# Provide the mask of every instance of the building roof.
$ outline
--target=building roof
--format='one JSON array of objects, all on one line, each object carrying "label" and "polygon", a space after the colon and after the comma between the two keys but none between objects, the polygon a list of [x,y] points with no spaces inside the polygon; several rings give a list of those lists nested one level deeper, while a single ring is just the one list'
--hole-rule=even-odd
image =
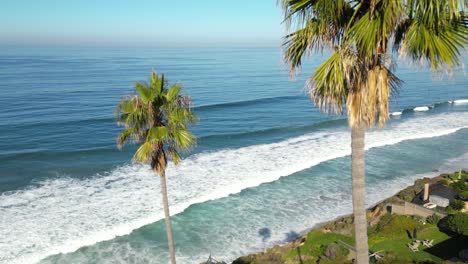
[{"label": "building roof", "polygon": [[[431,184],[429,187],[429,195],[433,195],[448,199],[450,202],[454,201],[455,197],[455,192],[450,188],[446,186],[445,186],[441,183],[437,183],[435,184]],[[423,201],[424,190],[419,193],[415,197],[412,202],[419,205],[422,205],[428,201]]]}]

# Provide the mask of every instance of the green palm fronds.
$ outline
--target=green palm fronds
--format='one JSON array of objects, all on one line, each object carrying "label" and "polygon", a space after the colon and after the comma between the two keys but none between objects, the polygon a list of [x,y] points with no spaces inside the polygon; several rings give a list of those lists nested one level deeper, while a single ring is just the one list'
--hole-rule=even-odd
[{"label": "green palm fronds", "polygon": [[197,121],[195,114],[191,110],[190,101],[190,97],[182,94],[182,86],[178,83],[169,85],[163,75],[159,75],[153,70],[150,77],[150,83],[140,82],[135,82],[135,88],[136,94],[122,98],[116,109],[116,119],[118,123],[126,128],[117,136],[117,147],[122,148],[125,143],[142,143],[134,155],[133,161],[145,163],[150,162],[152,168],[155,172],[160,173],[164,171],[166,167],[168,159],[173,160],[176,165],[181,159],[179,152],[189,150],[196,142],[196,138],[189,130],[189,126]]},{"label": "green palm fronds", "polygon": [[468,19],[466,15],[467,2],[463,0],[370,0],[366,1],[322,0],[280,0],[286,25],[290,32],[284,38],[284,59],[289,64],[291,73],[301,68],[303,58],[313,51],[332,50],[332,55],[312,73],[306,85],[313,100],[322,110],[342,113],[346,104],[350,127],[363,122],[368,127],[373,126],[376,121],[382,127],[388,116],[388,99],[392,91],[396,91],[401,82],[392,71],[394,65],[387,59],[393,55],[403,55],[416,62],[427,62],[434,71],[442,67],[453,68],[459,64],[460,54],[468,43]]}]

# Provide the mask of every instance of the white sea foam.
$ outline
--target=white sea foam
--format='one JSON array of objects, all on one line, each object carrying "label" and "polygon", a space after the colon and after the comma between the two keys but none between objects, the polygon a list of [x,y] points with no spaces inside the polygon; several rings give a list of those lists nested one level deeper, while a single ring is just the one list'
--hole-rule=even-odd
[{"label": "white sea foam", "polygon": [[[0,263],[34,263],[50,255],[75,251],[81,247],[129,233],[133,230],[147,224],[155,222],[163,217],[159,192],[159,179],[145,166],[128,165],[118,168],[107,175],[100,175],[84,180],[65,178],[46,181],[36,188],[0,194]],[[309,168],[324,161],[350,154],[349,132],[343,127],[332,132],[324,131],[312,133],[271,144],[254,145],[237,149],[229,149],[194,155],[184,160],[178,168],[168,167],[168,190],[170,194],[171,214],[177,214],[193,204],[223,197],[266,182],[274,181],[281,177]],[[369,132],[366,141],[367,149],[397,143],[404,140],[434,137],[449,134],[468,126],[468,112],[459,112],[425,116],[391,124],[386,129]]]},{"label": "white sea foam", "polygon": [[454,100],[453,103],[456,104],[468,104],[468,99],[461,99],[457,100]]},{"label": "white sea foam", "polygon": [[393,112],[389,115],[394,116],[398,116],[402,115],[402,112],[400,111],[396,112]]},{"label": "white sea foam", "polygon": [[413,110],[417,112],[426,111],[427,111],[431,108],[427,106],[422,106],[420,107],[415,107]]}]

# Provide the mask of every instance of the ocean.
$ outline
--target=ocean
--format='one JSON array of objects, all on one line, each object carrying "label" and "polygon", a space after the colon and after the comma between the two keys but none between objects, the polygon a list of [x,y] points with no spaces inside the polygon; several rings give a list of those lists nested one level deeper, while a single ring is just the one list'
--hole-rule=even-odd
[{"label": "ocean", "polygon": [[[181,81],[192,98],[199,121],[192,129],[199,142],[178,167],[170,165],[167,170],[169,198],[178,263],[198,263],[207,259],[210,254],[217,259],[230,261],[241,255],[262,250],[271,245],[287,242],[313,226],[351,212],[350,135],[345,116],[322,114],[310,101],[304,89],[304,83],[310,72],[323,60],[323,56],[313,56],[305,61],[302,72],[292,80],[278,48],[232,49],[225,48],[169,49],[3,48],[0,54],[0,264],[55,263],[168,263],[167,246],[158,178],[148,167],[130,163],[135,146],[126,146],[123,151],[117,151],[115,139],[120,129],[112,117],[119,98],[133,92],[133,81],[147,80],[152,69],[165,74],[170,82]],[[406,83],[390,103],[392,115],[385,128],[369,130],[366,140],[367,203],[372,205],[411,184],[418,178],[468,167],[468,77],[462,65],[449,75],[432,74],[427,68],[401,61],[396,74]],[[271,235],[267,237],[258,232],[266,227]],[[462,63],[468,63],[466,53]]]}]

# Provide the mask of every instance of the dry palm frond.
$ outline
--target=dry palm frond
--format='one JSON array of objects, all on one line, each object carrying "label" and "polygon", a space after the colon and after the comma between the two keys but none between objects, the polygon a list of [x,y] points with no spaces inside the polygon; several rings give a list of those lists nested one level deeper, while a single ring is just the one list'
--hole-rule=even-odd
[{"label": "dry palm frond", "polygon": [[367,72],[367,77],[362,79],[361,85],[356,85],[350,92],[347,99],[348,120],[351,127],[361,124],[363,124],[367,127],[371,127],[378,121],[379,127],[383,127],[389,115],[389,107],[388,103],[391,92],[397,90],[401,83],[401,81],[390,71],[384,65],[378,65],[365,72]]}]

